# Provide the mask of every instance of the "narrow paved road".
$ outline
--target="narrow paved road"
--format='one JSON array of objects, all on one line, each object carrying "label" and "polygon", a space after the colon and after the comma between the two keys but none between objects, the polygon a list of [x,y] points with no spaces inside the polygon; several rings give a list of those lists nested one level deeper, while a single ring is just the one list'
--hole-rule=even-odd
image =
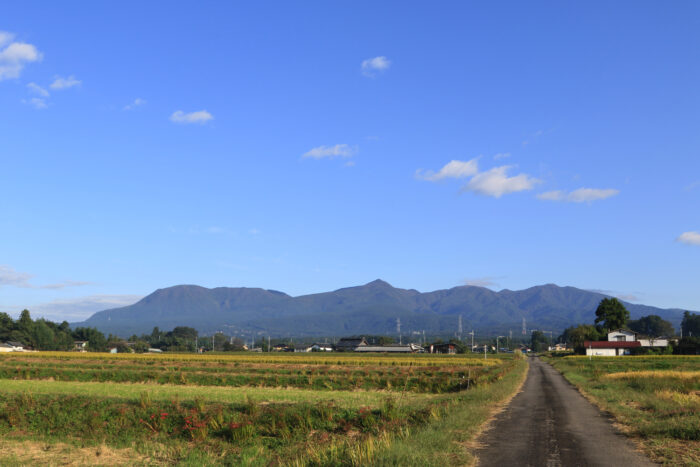
[{"label": "narrow paved road", "polygon": [[490,429],[480,437],[479,443],[484,447],[475,452],[479,459],[479,466],[548,466],[630,466],[639,467],[656,465],[634,449],[631,443],[614,429],[610,421],[596,408],[592,405],[552,367],[536,358],[531,358],[529,371],[521,393],[515,396],[505,411],[497,416]]}]

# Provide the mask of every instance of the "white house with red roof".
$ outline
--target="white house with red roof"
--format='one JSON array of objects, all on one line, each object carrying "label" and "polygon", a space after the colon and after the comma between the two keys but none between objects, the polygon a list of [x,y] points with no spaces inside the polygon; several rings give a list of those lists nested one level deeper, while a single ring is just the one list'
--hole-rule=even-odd
[{"label": "white house with red roof", "polygon": [[629,355],[634,348],[647,347],[652,348],[669,346],[669,342],[668,338],[662,337],[655,338],[642,335],[627,329],[618,329],[608,333],[608,341],[585,341],[586,355],[591,356],[612,356]]}]

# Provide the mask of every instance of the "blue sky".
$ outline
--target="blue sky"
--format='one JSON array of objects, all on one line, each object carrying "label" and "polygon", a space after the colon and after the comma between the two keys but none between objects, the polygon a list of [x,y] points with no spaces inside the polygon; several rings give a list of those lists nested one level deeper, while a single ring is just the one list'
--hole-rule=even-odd
[{"label": "blue sky", "polygon": [[548,282],[604,291],[639,303],[700,310],[700,61],[700,4],[696,2],[297,2],[16,2],[3,6],[0,32],[0,311],[32,310],[35,316],[76,320],[98,310],[132,302],[158,288],[179,284],[264,287],[299,295],[384,279],[396,286],[426,291],[468,284],[515,290]]}]

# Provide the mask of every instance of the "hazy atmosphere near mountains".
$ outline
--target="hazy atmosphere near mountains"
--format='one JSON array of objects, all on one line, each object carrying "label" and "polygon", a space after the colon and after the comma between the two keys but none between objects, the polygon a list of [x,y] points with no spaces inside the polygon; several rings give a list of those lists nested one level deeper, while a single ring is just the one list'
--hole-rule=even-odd
[{"label": "hazy atmosphere near mountains", "polygon": [[398,288],[428,292],[466,285],[515,290],[551,283],[619,297],[628,303],[700,311],[700,130],[700,2],[585,2],[517,2],[506,9],[492,3],[442,2],[194,2],[23,2],[4,3],[0,17],[0,310],[16,317],[24,307],[34,316],[80,323],[95,312],[133,304],[156,290],[182,284],[215,287],[255,287],[279,290],[294,297],[368,283],[379,277]]}]

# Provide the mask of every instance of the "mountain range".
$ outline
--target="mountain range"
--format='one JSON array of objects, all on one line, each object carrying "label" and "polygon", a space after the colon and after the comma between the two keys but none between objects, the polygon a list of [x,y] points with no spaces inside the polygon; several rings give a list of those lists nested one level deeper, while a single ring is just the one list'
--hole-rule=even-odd
[{"label": "mountain range", "polygon": [[[396,334],[398,318],[403,336],[423,332],[430,335],[452,335],[457,332],[460,314],[464,332],[474,331],[480,334],[521,334],[524,318],[528,334],[531,329],[552,331],[555,335],[568,326],[583,323],[593,323],[597,306],[606,295],[591,291],[549,284],[516,291],[507,290],[496,291],[476,286],[463,286],[423,293],[416,290],[396,288],[379,279],[366,284],[328,292],[294,297],[278,291],[259,288],[236,288],[220,287],[210,289],[194,285],[180,285],[157,290],[133,305],[97,312],[85,321],[71,326],[87,326],[125,337],[135,334],[150,333],[155,326],[167,331],[176,326],[192,326],[205,335],[220,331],[229,335],[314,336],[336,336],[366,334]],[[623,302],[634,319],[654,313],[669,321],[677,328],[682,318],[683,310],[658,308]]]}]

